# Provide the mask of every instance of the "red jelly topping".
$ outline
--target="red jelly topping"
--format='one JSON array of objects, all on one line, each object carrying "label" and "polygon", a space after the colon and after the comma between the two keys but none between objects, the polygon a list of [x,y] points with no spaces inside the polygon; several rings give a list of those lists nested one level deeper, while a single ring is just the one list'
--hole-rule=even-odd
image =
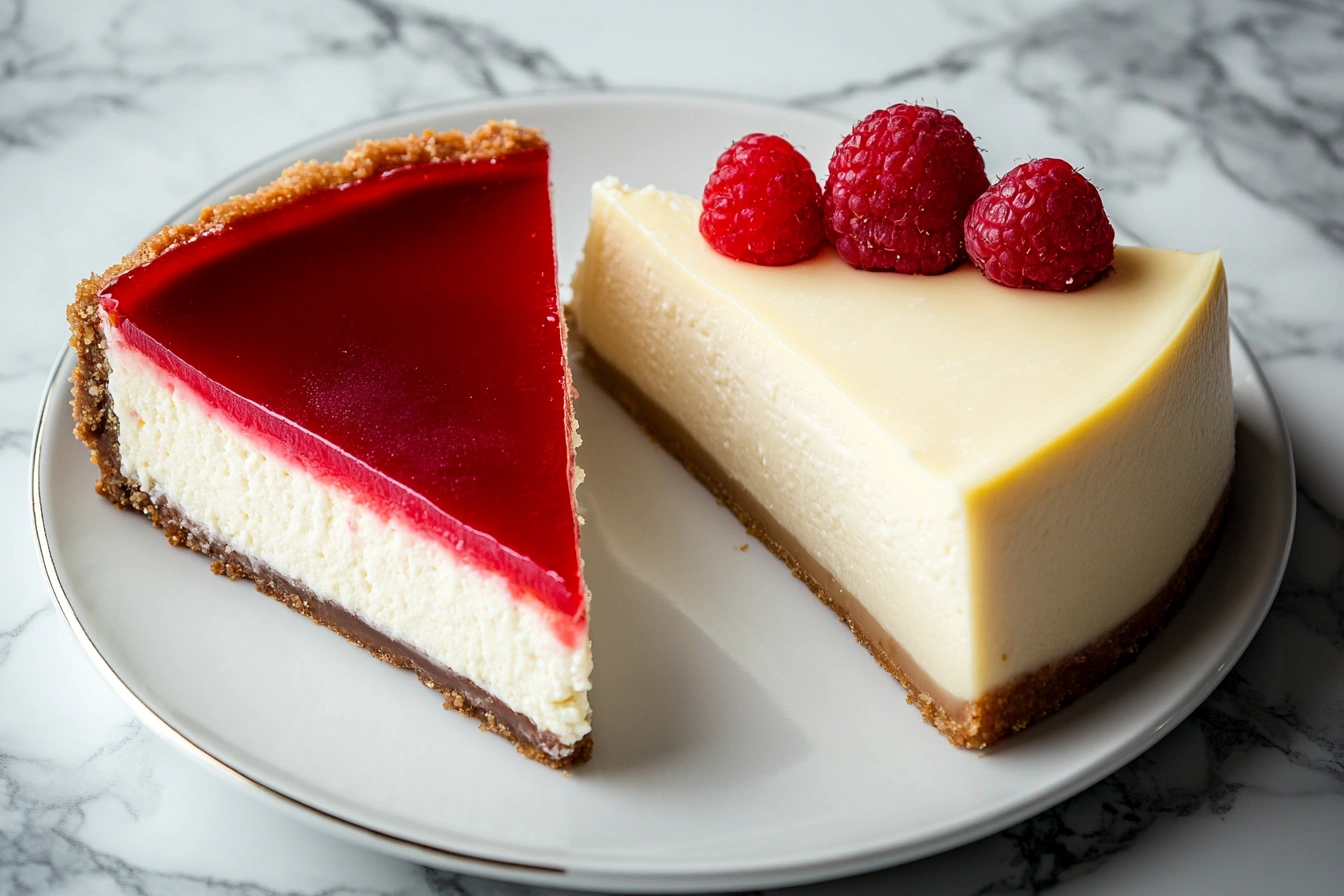
[{"label": "red jelly topping", "polygon": [[582,622],[583,598],[573,491],[566,384],[545,148],[482,161],[437,162],[405,166],[245,218],[174,248],[119,277],[102,291],[102,302],[127,342],[184,382],[219,412],[285,450],[321,478],[341,484],[378,511],[409,520],[479,565],[502,572],[564,617]]}]

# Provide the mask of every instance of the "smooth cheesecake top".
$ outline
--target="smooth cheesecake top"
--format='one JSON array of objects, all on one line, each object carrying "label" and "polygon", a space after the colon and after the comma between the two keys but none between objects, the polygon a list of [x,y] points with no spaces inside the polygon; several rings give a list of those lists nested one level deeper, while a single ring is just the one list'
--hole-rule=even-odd
[{"label": "smooth cheesecake top", "polygon": [[827,246],[813,259],[785,267],[764,267],[731,260],[716,253],[698,234],[699,202],[694,198],[650,189],[631,190],[610,179],[595,186],[595,201],[610,201],[651,238],[647,244],[664,255],[649,262],[680,266],[696,281],[734,303],[831,385],[838,399],[851,402],[934,478],[966,489],[1010,467],[1111,400],[1161,352],[1186,319],[1222,281],[1219,253],[1199,253],[1117,246],[1113,273],[1081,292],[1063,294],[1006,288],[988,281],[970,264],[936,277],[860,271],[848,266]]},{"label": "smooth cheesecake top", "polygon": [[568,378],[556,292],[547,149],[541,139],[502,141],[502,152],[460,152],[377,168],[355,161],[326,184],[319,169],[299,167],[320,188],[287,196],[175,242],[99,285],[98,300],[120,337],[191,387],[220,412],[384,512],[400,515],[482,564],[496,569],[567,618],[582,614],[584,605],[573,494],[573,452]]}]

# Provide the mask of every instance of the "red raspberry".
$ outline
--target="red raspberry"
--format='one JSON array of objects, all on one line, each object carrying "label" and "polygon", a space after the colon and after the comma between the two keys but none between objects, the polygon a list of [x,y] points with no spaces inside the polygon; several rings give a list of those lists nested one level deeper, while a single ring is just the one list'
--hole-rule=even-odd
[{"label": "red raspberry", "polygon": [[899,104],[874,112],[857,124],[831,157],[824,199],[826,233],[842,258],[854,268],[937,275],[956,266],[963,258],[963,219],[972,201],[988,186],[983,159],[959,118],[930,107]]},{"label": "red raspberry", "polygon": [[705,188],[699,226],[701,234],[719,253],[734,259],[762,265],[787,265],[813,256],[823,242],[821,191],[811,165],[785,138],[753,132],[730,146],[719,158]]},{"label": "red raspberry", "polygon": [[1057,158],[1034,159],[1013,169],[974,202],[965,220],[965,239],[968,255],[990,280],[1007,286],[1072,292],[1087,286],[1102,276],[1112,264],[1114,253],[1114,233],[1096,188],[1069,164]]}]

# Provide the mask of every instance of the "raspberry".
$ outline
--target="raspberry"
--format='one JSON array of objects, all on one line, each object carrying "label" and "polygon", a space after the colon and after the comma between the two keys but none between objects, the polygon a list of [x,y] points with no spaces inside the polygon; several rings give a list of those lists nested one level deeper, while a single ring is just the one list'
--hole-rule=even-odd
[{"label": "raspberry", "polygon": [[989,185],[982,158],[973,139],[956,116],[928,107],[899,104],[874,112],[858,123],[833,152],[824,196],[826,233],[842,258],[853,267],[868,270],[890,270],[903,273],[938,274],[955,267],[963,258],[963,218],[972,201]]},{"label": "raspberry", "polygon": [[823,242],[821,191],[811,165],[785,138],[753,132],[730,146],[719,158],[705,188],[699,225],[702,236],[721,254],[734,259],[762,265],[787,265],[813,256]]},{"label": "raspberry", "polygon": [[1089,285],[1106,273],[1114,258],[1114,233],[1096,188],[1069,164],[1057,158],[1034,159],[1013,169],[974,202],[965,220],[965,241],[969,258],[993,281],[1006,286],[1072,292]]}]

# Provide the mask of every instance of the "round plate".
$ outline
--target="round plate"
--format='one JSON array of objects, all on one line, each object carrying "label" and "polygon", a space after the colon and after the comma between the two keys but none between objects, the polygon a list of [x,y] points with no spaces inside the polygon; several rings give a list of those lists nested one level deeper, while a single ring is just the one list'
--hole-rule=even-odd
[{"label": "round plate", "polygon": [[[746,888],[796,883],[866,870],[931,854],[999,830],[1083,789],[1150,747],[1204,699],[1245,649],[1274,598],[1291,536],[1296,491],[1287,434],[1267,385],[1241,340],[1233,337],[1238,463],[1230,523],[1211,567],[1184,611],[1133,664],[1079,702],[986,754],[953,749],[904,702],[904,693],[818,600],[579,372],[584,557],[593,594],[595,757],[570,777],[527,761],[439,703],[407,673],[378,662],[244,584],[213,576],[204,557],[170,547],[141,517],[117,511],[95,495],[87,450],[69,435],[68,352],[56,365],[34,442],[33,503],[38,538],[57,602],[86,650],[137,714],[163,737],[258,793],[339,835],[410,859],[475,874],[548,885],[635,891]],[[363,123],[268,159],[206,194],[181,213],[263,184],[295,157],[335,158],[358,137],[388,137],[428,128],[470,128],[492,116],[543,127],[551,141],[561,277],[572,271],[586,228],[589,185],[606,174],[694,194],[723,146],[750,130],[787,134],[815,160],[824,159],[849,123],[815,114],[721,98],[608,94],[510,99],[431,109]]]}]

